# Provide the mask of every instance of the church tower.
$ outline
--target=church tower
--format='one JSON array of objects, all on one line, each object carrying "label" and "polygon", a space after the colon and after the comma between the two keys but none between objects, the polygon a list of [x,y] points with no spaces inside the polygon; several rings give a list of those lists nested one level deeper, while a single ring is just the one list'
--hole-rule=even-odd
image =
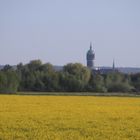
[{"label": "church tower", "polygon": [[91,70],[95,69],[94,62],[95,58],[95,54],[92,48],[92,44],[90,42],[90,48],[87,53],[87,67],[91,69]]}]

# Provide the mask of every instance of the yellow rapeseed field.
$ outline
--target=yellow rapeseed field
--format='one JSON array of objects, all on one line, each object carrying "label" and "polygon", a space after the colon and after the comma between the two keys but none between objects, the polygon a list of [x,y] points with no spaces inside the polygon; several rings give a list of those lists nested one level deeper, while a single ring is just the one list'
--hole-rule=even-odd
[{"label": "yellow rapeseed field", "polygon": [[103,97],[81,96],[32,96],[4,95],[0,95],[0,140],[140,140],[140,98],[128,97]]}]

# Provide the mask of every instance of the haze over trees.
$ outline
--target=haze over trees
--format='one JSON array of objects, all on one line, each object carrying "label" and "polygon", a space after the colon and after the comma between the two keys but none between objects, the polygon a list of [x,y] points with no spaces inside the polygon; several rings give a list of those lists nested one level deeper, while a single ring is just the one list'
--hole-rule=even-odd
[{"label": "haze over trees", "polygon": [[31,61],[27,64],[23,65],[22,63],[18,64],[16,69],[8,65],[7,65],[1,70],[0,71],[0,93],[14,93],[18,91],[29,91],[50,92],[58,91],[69,92],[140,92],[140,74],[138,74],[128,75],[117,72],[113,72],[108,74],[93,73],[86,67],[79,63],[73,63],[75,64],[70,63],[64,66],[63,70],[61,71],[56,71],[53,66],[52,64],[48,63],[44,64],[39,60],[35,60]]}]

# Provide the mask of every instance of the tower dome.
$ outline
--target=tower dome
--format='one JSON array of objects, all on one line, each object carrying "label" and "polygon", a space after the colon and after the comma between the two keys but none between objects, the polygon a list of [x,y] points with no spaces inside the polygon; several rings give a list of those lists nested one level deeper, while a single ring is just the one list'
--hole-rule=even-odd
[{"label": "tower dome", "polygon": [[90,48],[87,53],[87,67],[91,69],[94,69],[94,66],[95,54],[92,48],[92,44],[90,44]]}]

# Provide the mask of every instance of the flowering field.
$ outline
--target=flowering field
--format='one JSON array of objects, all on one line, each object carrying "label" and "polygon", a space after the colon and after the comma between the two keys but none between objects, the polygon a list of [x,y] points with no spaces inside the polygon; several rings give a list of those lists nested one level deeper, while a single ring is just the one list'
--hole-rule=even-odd
[{"label": "flowering field", "polygon": [[0,140],[140,140],[140,98],[128,97],[103,97],[81,96],[32,96],[4,95],[0,95]]}]

